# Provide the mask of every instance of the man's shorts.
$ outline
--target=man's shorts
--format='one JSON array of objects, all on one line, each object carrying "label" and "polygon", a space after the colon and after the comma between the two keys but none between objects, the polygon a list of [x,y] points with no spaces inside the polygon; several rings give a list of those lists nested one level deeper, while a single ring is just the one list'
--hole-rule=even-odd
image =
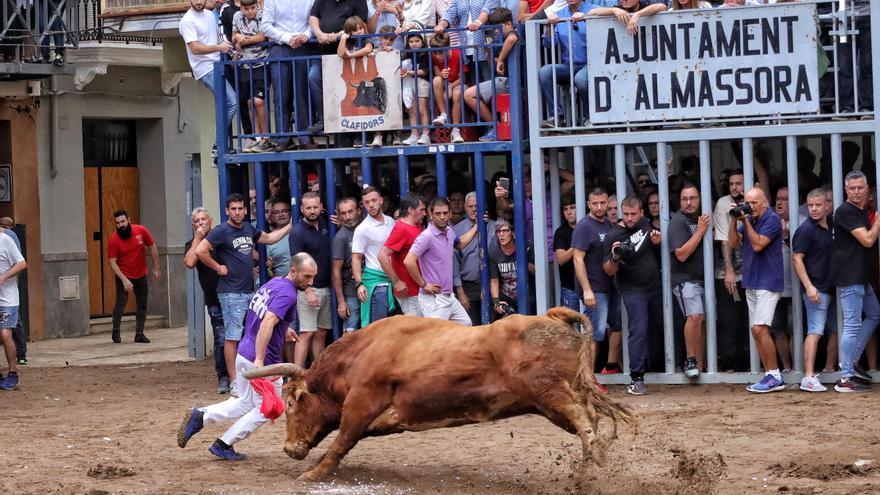
[{"label": "man's shorts", "polygon": [[749,326],[753,327],[758,325],[771,326],[773,322],[776,306],[781,297],[781,292],[776,292],[760,289],[745,289],[749,315]]},{"label": "man's shorts", "polygon": [[19,315],[19,306],[0,306],[0,329],[14,329],[18,325]]},{"label": "man's shorts", "polygon": [[831,294],[823,293],[819,292],[819,302],[814,304],[808,301],[805,291],[802,295],[806,310],[807,326],[807,335],[824,335],[826,330],[833,333],[837,331],[837,323],[835,299]]},{"label": "man's shorts", "polygon": [[225,340],[230,341],[240,341],[243,334],[244,324],[249,304],[253,295],[252,293],[217,293],[220,303],[224,322]]},{"label": "man's shorts", "polygon": [[480,97],[485,104],[490,104],[493,95],[509,94],[508,77],[495,77],[494,90],[493,92],[493,85],[492,80],[480,82],[478,89]]},{"label": "man's shorts", "polygon": [[704,289],[702,283],[688,282],[684,282],[673,287],[673,294],[685,318],[697,315],[704,315],[703,299]]},{"label": "man's shorts", "polygon": [[[251,91],[253,91],[253,97],[259,99],[265,100],[268,89],[267,81],[271,79],[268,68],[260,67],[256,67],[252,69],[243,66],[239,67],[238,80],[239,91],[243,98],[251,99]],[[231,81],[234,85],[235,81]]]},{"label": "man's shorts", "polygon": [[319,303],[317,308],[310,306],[307,301],[306,291],[298,291],[297,305],[300,327],[300,332],[313,332],[319,329],[331,329],[333,313],[329,288],[311,288],[317,298]]}]

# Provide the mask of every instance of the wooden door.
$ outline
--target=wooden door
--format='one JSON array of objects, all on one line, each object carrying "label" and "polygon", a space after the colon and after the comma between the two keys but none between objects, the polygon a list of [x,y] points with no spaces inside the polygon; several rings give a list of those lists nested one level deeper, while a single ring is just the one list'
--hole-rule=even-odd
[{"label": "wooden door", "polygon": [[[114,211],[122,209],[128,212],[132,223],[139,223],[139,193],[138,170],[135,166],[116,166],[111,167],[91,166],[84,168],[84,176],[87,250],[88,258],[90,314],[94,316],[111,315],[115,299],[115,275],[109,265],[107,254],[107,247],[110,236],[115,230]],[[134,297],[129,297],[125,313],[134,312],[136,308]]]}]

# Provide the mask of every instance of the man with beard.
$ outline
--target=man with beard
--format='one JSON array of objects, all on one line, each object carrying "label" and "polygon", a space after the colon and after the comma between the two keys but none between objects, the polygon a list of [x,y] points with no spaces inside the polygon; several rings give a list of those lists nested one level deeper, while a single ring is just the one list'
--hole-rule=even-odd
[{"label": "man with beard", "polygon": [[379,253],[388,239],[395,224],[394,220],[383,213],[383,201],[380,191],[372,186],[366,186],[363,190],[361,202],[368,215],[355,229],[352,240],[352,270],[354,279],[358,285],[357,294],[360,301],[361,323],[363,327],[374,321],[387,317],[390,311],[394,310],[394,297],[390,287],[391,281],[384,272],[379,262]]},{"label": "man with beard", "polygon": [[717,246],[714,252],[721,256],[716,259],[715,266],[717,317],[717,330],[719,371],[744,371],[748,369],[749,342],[745,330],[747,326],[744,316],[746,312],[744,305],[745,294],[740,285],[742,274],[742,250],[731,248],[728,238],[730,219],[729,215],[730,207],[743,201],[744,177],[742,168],[731,171],[728,178],[729,194],[717,200],[713,215],[714,241],[720,243],[720,250]]},{"label": "man with beard", "polygon": [[437,197],[432,200],[430,210],[431,223],[417,237],[404,260],[404,264],[412,278],[420,288],[418,300],[422,316],[452,321],[471,327],[472,322],[461,302],[453,295],[453,252],[466,246],[476,237],[477,227],[475,223],[467,233],[459,238],[450,225],[451,211],[449,201],[442,197]]},{"label": "man with beard", "polygon": [[[278,242],[267,247],[267,266],[270,268],[272,276],[284,276],[290,271],[290,261],[291,255],[289,235]],[[269,212],[274,226],[273,230],[287,226],[291,220],[291,206],[289,198],[279,197],[274,197],[269,202]]]},{"label": "man with beard", "polygon": [[689,183],[684,185],[680,194],[681,209],[672,216],[668,228],[669,246],[672,255],[671,276],[673,294],[685,319],[683,331],[687,356],[684,365],[685,375],[690,378],[697,378],[703,368],[705,337],[703,331],[704,308],[703,265],[703,239],[710,226],[709,214],[700,215],[700,190],[694,185]]},{"label": "man with beard", "polygon": [[628,196],[620,202],[623,225],[616,225],[608,233],[604,243],[606,247],[603,268],[608,276],[617,276],[615,280],[629,319],[628,348],[632,383],[627,387],[627,392],[634,395],[647,394],[644,382],[644,374],[648,366],[648,354],[660,351],[660,355],[652,356],[656,362],[662,357],[662,333],[649,331],[650,322],[662,322],[662,300],[660,292],[660,269],[654,252],[661,239],[660,232],[652,227],[648,218],[644,216],[641,199],[635,196]]},{"label": "man with beard", "polygon": [[394,295],[399,303],[402,311],[405,315],[416,316],[422,316],[418,296],[420,292],[419,286],[411,276],[404,264],[404,260],[415,240],[422,231],[422,224],[425,214],[425,204],[421,197],[414,195],[410,195],[401,199],[400,208],[400,216],[384,245],[379,252],[378,260],[386,276],[391,280]]},{"label": "man with beard", "polygon": [[[236,358],[238,344],[242,337],[245,319],[254,288],[254,260],[253,255],[255,243],[266,244],[274,244],[290,232],[291,224],[267,234],[258,230],[245,220],[247,212],[244,197],[238,193],[232,193],[226,199],[227,222],[217,226],[199,243],[196,252],[198,259],[219,274],[217,290],[223,318],[225,335],[224,354],[230,379],[235,383],[237,375]],[[236,390],[234,385],[232,394]]]},{"label": "man with beard", "polygon": [[333,317],[330,293],[331,269],[331,259],[329,231],[327,224],[320,216],[323,208],[320,196],[314,192],[303,193],[300,203],[302,218],[293,228],[290,237],[290,253],[305,252],[316,260],[318,269],[313,285],[299,293],[297,306],[300,328],[300,337],[294,349],[294,363],[303,367],[311,349],[313,362],[319,357],[325,346],[327,330],[332,328]]},{"label": "man with beard", "polygon": [[[290,325],[296,318],[297,294],[311,287],[318,269],[315,260],[306,253],[299,253],[293,256],[291,270],[286,276],[273,278],[261,287],[249,302],[246,316],[245,331],[236,355],[235,368],[245,371],[281,362],[281,351],[283,342],[298,340]],[[235,451],[233,447],[235,443],[245,439],[258,428],[270,420],[261,413],[263,397],[240,372],[236,379],[236,388],[239,392],[239,397],[202,408],[193,407],[186,415],[178,431],[178,446],[184,448],[192,436],[209,424],[237,420],[209,449],[211,453],[225,460],[236,461],[244,460],[246,456]],[[276,396],[281,396],[282,378],[277,376],[270,380]]]},{"label": "man with beard", "polygon": [[[574,270],[584,307],[584,313],[589,317],[593,331],[592,344],[594,359],[597,353],[599,342],[604,341],[609,317],[609,301],[614,290],[611,277],[603,269],[604,251],[603,241],[613,225],[607,217],[608,195],[602,188],[596,188],[588,194],[589,213],[577,222],[573,231],[571,244],[574,250],[572,257]],[[608,369],[617,367],[616,356],[609,355]]]},{"label": "man with beard", "polygon": [[144,327],[147,309],[148,291],[146,248],[149,248],[153,266],[153,278],[158,281],[160,276],[158,251],[153,238],[148,230],[143,226],[131,223],[128,214],[125,210],[117,210],[113,215],[117,229],[110,237],[108,244],[108,252],[109,264],[115,275],[116,297],[112,317],[112,342],[121,344],[120,325],[124,310],[130,293],[134,292],[137,304],[136,317],[136,331],[134,343],[149,343],[150,341],[144,334]]},{"label": "man with beard", "polygon": [[[746,390],[756,393],[765,393],[784,390],[785,386],[778,364],[775,344],[770,329],[777,304],[784,290],[782,251],[782,222],[778,215],[771,209],[764,191],[758,187],[753,187],[744,196],[745,202],[750,208],[750,214],[742,209],[731,207],[729,214],[733,219],[730,223],[728,237],[731,248],[736,248],[742,241],[743,265],[742,287],[746,289],[745,293],[748,308],[749,322],[756,347],[765,370],[765,376],[760,382],[748,385]],[[737,222],[742,222],[744,226],[737,228]]]},{"label": "man with beard", "polygon": [[[217,21],[212,12],[215,3],[205,0],[190,0],[190,8],[181,19],[179,26],[179,31],[184,42],[193,77],[210,90],[215,96],[220,88],[214,88],[213,64],[220,61],[220,54],[229,52],[234,47],[226,40],[221,41]],[[225,102],[226,122],[230,125],[237,109],[237,98],[234,90],[228,82],[224,82],[225,86]]]},{"label": "man with beard", "polygon": [[352,242],[354,231],[360,221],[360,212],[357,206],[357,202],[354,198],[346,197],[337,202],[337,217],[340,224],[332,244],[333,285],[337,298],[337,313],[343,321],[343,331],[350,332],[360,328],[360,319],[359,302],[357,296],[357,284],[353,276],[352,267]]}]

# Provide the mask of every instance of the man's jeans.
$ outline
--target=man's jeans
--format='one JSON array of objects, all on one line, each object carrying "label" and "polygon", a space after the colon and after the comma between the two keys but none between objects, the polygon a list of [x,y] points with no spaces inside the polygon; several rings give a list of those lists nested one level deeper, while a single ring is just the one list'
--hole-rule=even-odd
[{"label": "man's jeans", "polygon": [[360,302],[357,296],[346,296],[345,300],[349,308],[350,315],[343,323],[343,330],[347,332],[354,331],[360,328],[361,319],[360,310]]},{"label": "man's jeans", "polygon": [[[274,89],[275,123],[277,132],[285,133],[290,131],[291,112],[293,109],[296,131],[304,133],[311,123],[309,117],[324,96],[320,93],[310,93],[308,75],[310,62],[306,60],[273,62],[270,68],[272,83]],[[307,45],[294,49],[287,45],[271,45],[270,52],[270,58],[281,58],[307,56],[312,54],[312,49]],[[310,99],[312,112],[310,112]]]},{"label": "man's jeans", "polygon": [[242,339],[245,320],[248,309],[253,293],[219,293],[218,296],[222,311],[222,316],[224,323],[224,340],[234,341],[238,342]]},{"label": "man's jeans", "polygon": [[389,316],[389,308],[388,285],[379,285],[374,288],[371,295],[370,304],[370,323],[373,323]]},{"label": "man's jeans", "polygon": [[649,352],[653,361],[651,365],[656,368],[661,364],[658,360],[662,360],[664,349],[661,333],[659,343],[656,335],[649,335],[650,321],[662,321],[662,298],[659,291],[633,291],[621,292],[621,296],[626,309],[628,320],[628,350],[630,362],[630,371],[634,374],[643,374],[648,368]]},{"label": "man's jeans", "polygon": [[312,112],[317,115],[317,122],[323,122],[323,100],[322,77],[322,63],[321,59],[310,60],[308,72],[308,83],[310,95],[312,95]]},{"label": "man's jeans", "polygon": [[207,310],[210,317],[214,341],[213,350],[215,365],[215,370],[219,379],[228,378],[228,372],[224,356],[225,333],[224,328],[224,323],[222,314],[222,310],[220,306],[207,306]]},{"label": "man's jeans", "polygon": [[[237,98],[234,90],[228,81],[224,80],[225,88],[225,97],[226,123],[230,126],[237,110]],[[213,70],[199,79],[199,82],[209,89],[216,97],[216,92],[214,86],[214,77]]]},{"label": "man's jeans", "polygon": [[[859,33],[855,38],[855,47],[852,42],[837,44],[838,82],[839,86],[838,93],[841,112],[855,112],[854,99],[854,90],[853,79],[856,75],[854,70],[852,50],[855,49],[857,53],[858,81],[858,97],[859,111],[873,111],[873,93],[871,31],[870,18],[866,16],[858,16],[855,22]],[[854,40],[851,36],[850,41]]]},{"label": "man's jeans", "polygon": [[[143,334],[147,311],[148,291],[148,276],[146,276],[136,279],[129,279],[133,286],[133,290],[136,300],[137,305],[136,312],[136,335]],[[124,289],[122,282],[118,277],[114,277],[116,284],[116,298],[112,315],[112,328],[113,332],[119,332],[123,313],[128,301],[128,294]]]},{"label": "man's jeans", "polygon": [[[869,284],[839,287],[841,309],[843,314],[843,328],[839,335],[839,358],[842,378],[847,378],[853,375],[853,367],[860,357],[864,348],[880,321],[880,305],[872,288]],[[861,317],[864,312],[864,319]]]},{"label": "man's jeans", "polygon": [[[552,109],[553,105],[554,97],[557,87],[554,83],[553,79],[554,67],[556,75],[556,84],[567,88],[571,82],[571,73],[570,66],[567,64],[550,64],[542,66],[539,70],[539,79],[544,100],[545,107]],[[588,82],[587,69],[586,65],[574,65],[574,85],[577,89],[578,99],[586,101],[588,92]],[[570,100],[557,97],[556,108],[556,115],[551,112],[548,119],[562,119],[564,114],[564,108],[570,107]]]},{"label": "man's jeans", "polygon": [[44,60],[49,60],[49,56],[50,40],[54,42],[56,54],[63,56],[65,52],[64,45],[64,33],[66,29],[63,22],[65,8],[68,3],[60,0],[50,0],[45,4],[38,4],[34,6],[36,11],[38,34],[44,34],[40,43],[40,48],[42,56]]}]

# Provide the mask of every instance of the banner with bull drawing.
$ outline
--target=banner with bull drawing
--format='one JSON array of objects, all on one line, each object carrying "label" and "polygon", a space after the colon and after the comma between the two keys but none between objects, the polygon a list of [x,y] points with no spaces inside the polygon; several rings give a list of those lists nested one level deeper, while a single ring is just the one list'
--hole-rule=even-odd
[{"label": "banner with bull drawing", "polygon": [[403,127],[402,116],[401,79],[399,75],[400,56],[398,51],[379,53],[357,59],[344,59],[335,55],[322,56],[323,81],[324,123],[326,132],[332,133],[389,130],[398,129]]}]

